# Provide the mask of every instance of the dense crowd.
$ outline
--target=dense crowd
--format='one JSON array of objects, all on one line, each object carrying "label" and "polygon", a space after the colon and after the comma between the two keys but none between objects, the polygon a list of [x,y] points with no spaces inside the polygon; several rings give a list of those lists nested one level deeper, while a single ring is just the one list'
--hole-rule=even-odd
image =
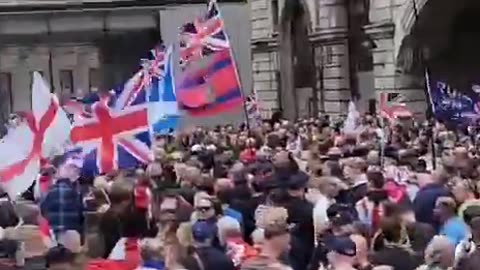
[{"label": "dense crowd", "polygon": [[[264,269],[316,270],[321,269],[348,270],[388,269],[399,270],[415,270],[478,269],[480,236],[479,149],[476,125],[448,129],[443,123],[420,123],[410,120],[391,122],[379,120],[376,116],[363,115],[352,130],[343,130],[341,121],[334,121],[325,116],[292,122],[275,117],[259,126],[236,128],[228,125],[209,129],[200,128],[173,136],[159,136],[154,146],[154,161],[146,166],[129,170],[120,170],[93,178],[81,175],[81,158],[73,153],[57,156],[42,167],[42,172],[35,185],[16,200],[4,196],[0,205],[0,269],[96,269],[241,270]],[[43,217],[48,222],[52,237],[45,237]]]}]

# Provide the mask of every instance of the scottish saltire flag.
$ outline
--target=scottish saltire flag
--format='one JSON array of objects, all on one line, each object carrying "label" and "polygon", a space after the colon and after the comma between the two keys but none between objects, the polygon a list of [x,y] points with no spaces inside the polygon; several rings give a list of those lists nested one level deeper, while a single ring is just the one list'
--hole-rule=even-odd
[{"label": "scottish saltire flag", "polygon": [[225,31],[224,23],[222,19],[217,5],[214,1],[210,1],[206,15],[198,18],[193,21],[183,25],[180,34],[180,63],[184,70],[177,81],[177,100],[181,107],[190,115],[196,117],[216,115],[225,112],[237,109],[243,105],[243,97],[239,80],[229,41]]},{"label": "scottish saltire flag", "polygon": [[168,134],[177,128],[180,118],[180,114],[177,103],[175,91],[175,83],[173,73],[173,50],[172,46],[169,46],[165,54],[165,64],[163,70],[164,72],[162,78],[156,78],[154,79],[148,92],[148,120],[151,127],[151,131],[155,134]]}]

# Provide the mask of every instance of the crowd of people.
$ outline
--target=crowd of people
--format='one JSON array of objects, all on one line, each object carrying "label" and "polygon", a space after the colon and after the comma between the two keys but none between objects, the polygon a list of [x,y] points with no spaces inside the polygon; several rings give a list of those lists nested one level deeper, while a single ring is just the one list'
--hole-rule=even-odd
[{"label": "crowd of people", "polygon": [[[474,270],[480,261],[480,172],[478,160],[479,146],[475,126],[451,129],[440,123],[422,125],[412,120],[381,123],[376,116],[363,115],[354,130],[342,131],[342,124],[324,116],[313,119],[301,119],[293,122],[274,118],[250,129],[225,126],[207,129],[201,128],[173,136],[159,136],[153,148],[155,160],[147,166],[117,171],[91,178],[81,175],[81,159],[72,152],[56,157],[43,167],[38,183],[14,202],[9,198],[0,199],[0,269],[20,267],[24,269],[101,269],[234,270],[273,269],[312,270],[326,269],[341,270],[391,269],[396,270]],[[52,237],[45,237],[43,220],[48,221]],[[46,189],[34,188],[47,185]]]}]

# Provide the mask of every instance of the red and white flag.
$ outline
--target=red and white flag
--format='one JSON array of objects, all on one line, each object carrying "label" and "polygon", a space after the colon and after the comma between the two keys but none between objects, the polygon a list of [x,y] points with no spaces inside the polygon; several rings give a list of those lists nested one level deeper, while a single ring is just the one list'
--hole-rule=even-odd
[{"label": "red and white flag", "polygon": [[413,117],[413,114],[404,103],[400,102],[399,100],[402,96],[403,95],[396,96],[398,97],[393,100],[389,101],[388,98],[388,94],[386,93],[381,93],[380,96],[380,112],[382,116],[390,120],[393,120],[399,118],[409,118]]},{"label": "red and white flag", "polygon": [[0,142],[0,186],[9,194],[10,198],[14,199],[20,194],[28,189],[37,177],[40,170],[42,158],[47,158],[62,151],[63,146],[69,137],[71,127],[70,122],[66,114],[61,108],[58,100],[55,95],[50,92],[49,88],[39,73],[35,72],[33,77],[32,92],[32,111],[19,113],[21,121],[17,126],[10,128],[9,132]]}]

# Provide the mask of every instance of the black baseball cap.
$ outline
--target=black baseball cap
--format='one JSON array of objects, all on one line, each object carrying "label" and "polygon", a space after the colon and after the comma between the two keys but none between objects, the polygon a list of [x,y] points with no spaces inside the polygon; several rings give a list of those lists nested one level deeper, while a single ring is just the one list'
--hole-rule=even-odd
[{"label": "black baseball cap", "polygon": [[326,241],[326,246],[329,251],[338,253],[338,254],[346,256],[352,257],[356,256],[356,244],[347,236],[342,236],[338,237],[333,237]]},{"label": "black baseball cap", "polygon": [[327,209],[327,216],[329,219],[332,225],[337,226],[342,226],[352,224],[356,219],[356,218],[352,212],[350,206],[343,204],[336,203],[332,205]]}]

